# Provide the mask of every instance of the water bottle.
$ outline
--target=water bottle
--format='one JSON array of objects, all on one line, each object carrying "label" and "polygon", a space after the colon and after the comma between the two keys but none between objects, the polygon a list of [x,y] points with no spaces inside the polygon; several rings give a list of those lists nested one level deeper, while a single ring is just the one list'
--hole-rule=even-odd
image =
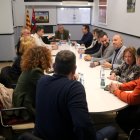
[{"label": "water bottle", "polygon": [[79,49],[79,59],[82,59],[82,56],[81,49]]},{"label": "water bottle", "polygon": [[84,86],[84,74],[82,73],[80,73],[80,81],[83,86]]},{"label": "water bottle", "polygon": [[71,41],[69,37],[68,40],[68,45],[71,46]]},{"label": "water bottle", "polygon": [[105,77],[104,68],[102,66],[100,72],[100,77],[101,81],[100,82],[100,86],[101,88],[105,88]]}]

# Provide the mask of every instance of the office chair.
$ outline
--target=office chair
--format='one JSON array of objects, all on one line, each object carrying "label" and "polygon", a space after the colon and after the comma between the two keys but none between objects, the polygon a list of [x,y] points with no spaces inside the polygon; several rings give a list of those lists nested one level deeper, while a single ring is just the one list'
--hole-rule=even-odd
[{"label": "office chair", "polygon": [[6,137],[7,140],[12,140],[12,138],[15,134],[19,133],[23,132],[22,133],[28,130],[32,130],[34,127],[34,123],[32,119],[29,116],[23,115],[28,113],[28,109],[24,107],[19,107],[19,108],[3,109],[0,110],[0,120],[1,124],[0,124],[2,131],[3,136]]}]

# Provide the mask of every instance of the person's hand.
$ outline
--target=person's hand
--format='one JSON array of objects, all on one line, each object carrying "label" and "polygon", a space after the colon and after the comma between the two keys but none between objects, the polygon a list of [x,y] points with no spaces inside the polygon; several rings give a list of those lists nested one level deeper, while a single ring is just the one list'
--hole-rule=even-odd
[{"label": "person's hand", "polygon": [[47,39],[48,38],[49,39],[54,37],[52,35],[48,35]]},{"label": "person's hand", "polygon": [[75,74],[72,79],[73,80],[78,80],[79,78],[79,74]]},{"label": "person's hand", "polygon": [[53,45],[56,45],[56,42],[52,42],[49,44]]},{"label": "person's hand", "polygon": [[58,46],[56,45],[52,45],[52,50],[57,50],[58,48]]},{"label": "person's hand", "polygon": [[120,84],[116,83],[111,82],[109,85],[109,90],[111,93],[115,93],[113,92],[119,89],[119,85]]},{"label": "person's hand", "polygon": [[110,63],[106,61],[101,65],[105,68],[112,68],[112,64],[110,64]]},{"label": "person's hand", "polygon": [[91,62],[90,65],[91,68],[95,67],[94,62]]},{"label": "person's hand", "polygon": [[94,62],[95,67],[96,66],[99,66],[99,62]]},{"label": "person's hand", "polygon": [[78,49],[78,53],[80,54],[84,54],[85,52],[86,51],[82,49]]},{"label": "person's hand", "polygon": [[72,41],[72,46],[74,46],[78,43],[76,41]]},{"label": "person's hand", "polygon": [[92,57],[90,55],[86,55],[84,58],[85,61],[91,61]]},{"label": "person's hand", "polygon": [[91,68],[98,66],[99,66],[99,62],[91,62],[90,65]]},{"label": "person's hand", "polygon": [[108,79],[113,80],[117,80],[116,74],[114,73],[112,73],[108,78]]}]

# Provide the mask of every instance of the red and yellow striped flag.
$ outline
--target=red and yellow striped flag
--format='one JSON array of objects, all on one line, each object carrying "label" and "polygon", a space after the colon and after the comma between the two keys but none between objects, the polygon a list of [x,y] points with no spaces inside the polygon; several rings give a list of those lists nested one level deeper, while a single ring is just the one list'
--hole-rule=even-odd
[{"label": "red and yellow striped flag", "polygon": [[26,27],[28,27],[31,31],[31,23],[29,15],[29,11],[27,9],[26,11]]}]

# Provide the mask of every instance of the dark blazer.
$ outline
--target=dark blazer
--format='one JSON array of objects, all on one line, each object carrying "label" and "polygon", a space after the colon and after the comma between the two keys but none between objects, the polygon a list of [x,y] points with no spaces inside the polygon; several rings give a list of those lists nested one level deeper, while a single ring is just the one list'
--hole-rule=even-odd
[{"label": "dark blazer", "polygon": [[92,44],[93,46],[91,48],[87,48],[85,51],[85,54],[93,54],[99,51],[101,46],[101,42],[100,44],[97,40],[95,43],[96,44]]},{"label": "dark blazer", "polygon": [[12,66],[8,66],[4,67],[1,69],[0,78],[0,83],[4,84],[6,87],[10,88],[14,88],[15,83],[16,84],[19,77],[21,73],[21,66],[20,68],[21,57],[19,54],[13,63],[13,65]]},{"label": "dark blazer", "polygon": [[86,48],[90,46],[92,42],[93,38],[93,36],[91,32],[87,32],[89,33],[83,35],[80,41],[77,42],[80,44],[84,44]]},{"label": "dark blazer", "polygon": [[84,88],[81,84],[81,83],[77,81],[69,80],[66,76],[58,75],[54,74],[53,76],[43,76],[39,81],[37,86],[36,107],[36,111],[35,134],[39,137],[45,140],[95,140],[96,138],[96,134],[88,112],[87,104],[86,100],[86,96]]},{"label": "dark blazer", "polygon": [[64,29],[63,35],[63,39],[61,36],[61,34],[58,30],[56,31],[55,32],[55,39],[66,40],[70,39],[69,38],[69,31]]}]

